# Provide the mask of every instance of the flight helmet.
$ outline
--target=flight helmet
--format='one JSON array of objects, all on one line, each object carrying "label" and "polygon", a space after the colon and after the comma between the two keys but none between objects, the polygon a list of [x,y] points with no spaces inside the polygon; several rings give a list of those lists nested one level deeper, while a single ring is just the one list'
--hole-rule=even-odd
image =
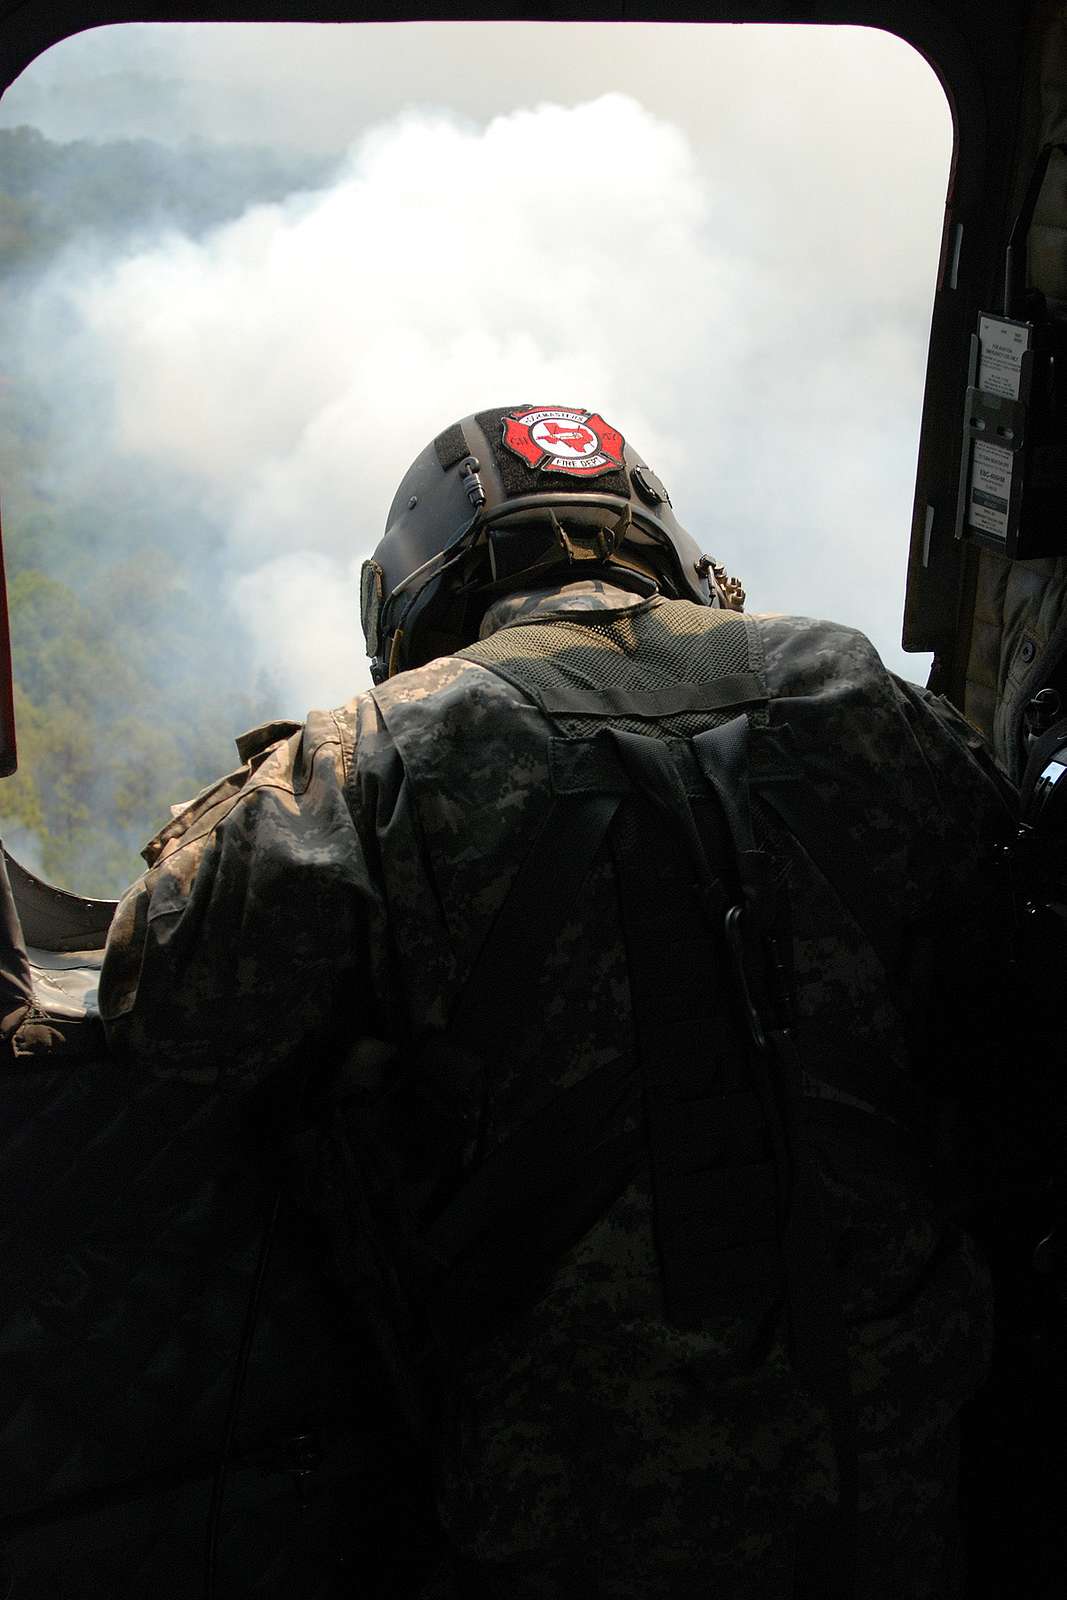
[{"label": "flight helmet", "polygon": [[446,428],[414,461],[395,492],[382,541],[361,571],[362,621],[375,682],[453,651],[476,639],[482,615],[498,594],[539,583],[599,575],[644,594],[659,591],[704,605],[741,609],[744,592],[715,559],[704,553],[675,517],[667,490],[631,444],[597,413],[578,407],[527,404],[482,411]]}]

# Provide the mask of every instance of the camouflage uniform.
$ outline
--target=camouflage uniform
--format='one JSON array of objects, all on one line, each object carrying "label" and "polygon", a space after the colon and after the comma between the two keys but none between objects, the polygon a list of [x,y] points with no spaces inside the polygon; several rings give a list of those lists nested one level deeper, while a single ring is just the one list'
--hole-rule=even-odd
[{"label": "camouflage uniform", "polygon": [[[954,1508],[956,1416],[987,1370],[991,1337],[990,1289],[982,1259],[936,1184],[936,1139],[912,1137],[901,1108],[909,1095],[926,1094],[929,1133],[954,1062],[965,1058],[963,977],[977,949],[990,959],[999,910],[984,859],[1006,811],[975,734],[945,703],[890,676],[863,635],[823,621],[730,614],[590,583],[498,601],[472,648],[396,678],[338,710],[262,730],[238,743],[245,767],[196,799],[145,850],[150,869],[122,900],[111,934],[99,995],[113,1051],[143,1070],[238,1086],[290,1061],[325,1029],[341,1033],[388,1076],[392,1057],[373,1038],[416,1052],[446,1028],[453,1002],[551,800],[559,742],[586,739],[610,717],[545,714],[555,686],[582,693],[610,683],[660,689],[682,682],[704,650],[758,678],[767,698],[750,709],[753,789],[759,835],[790,867],[803,1090],[840,1272],[860,1445],[860,1600],[947,1600],[959,1585]],[[780,1317],[754,1347],[746,1320],[725,1311],[697,1330],[674,1327],[664,1315],[647,1172],[641,1171],[513,1318],[468,1351],[454,1376],[440,1441],[439,1508],[470,1596],[784,1600],[791,1595],[795,1528],[837,1492],[825,1410],[794,1373]],[[480,1125],[482,1157],[631,1041],[630,995],[612,859],[602,851],[580,898],[562,911],[559,938],[485,1085],[443,1076],[432,1088],[458,1126]],[[785,770],[798,780],[822,839],[793,838],[774,799]],[[716,719],[685,709],[637,727],[678,741]],[[851,1136],[850,1106],[894,1135],[867,1146]],[[428,1176],[399,1161],[399,1181],[416,1191]]]}]

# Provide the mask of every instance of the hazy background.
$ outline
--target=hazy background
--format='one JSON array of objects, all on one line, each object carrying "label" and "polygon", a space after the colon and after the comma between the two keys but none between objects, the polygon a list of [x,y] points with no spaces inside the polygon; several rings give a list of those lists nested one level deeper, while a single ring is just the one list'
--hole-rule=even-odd
[{"label": "hazy background", "polygon": [[[0,825],[45,869],[88,891],[115,890],[137,869],[134,847],[185,793],[233,763],[227,740],[245,722],[339,702],[367,685],[355,581],[407,463],[450,420],[490,405],[529,400],[595,407],[647,454],[695,538],[745,580],[751,608],[833,616],[866,629],[891,667],[921,681],[929,659],[902,654],[899,635],[925,355],[952,134],[946,100],[929,67],[903,42],[874,30],[497,24],[353,26],[133,26],[95,30],[59,45],[32,65],[0,103],[0,267],[5,279],[0,455],[23,721],[23,772],[0,795]],[[73,615],[78,660],[54,652]],[[59,758],[49,741],[66,716],[71,728]]]}]

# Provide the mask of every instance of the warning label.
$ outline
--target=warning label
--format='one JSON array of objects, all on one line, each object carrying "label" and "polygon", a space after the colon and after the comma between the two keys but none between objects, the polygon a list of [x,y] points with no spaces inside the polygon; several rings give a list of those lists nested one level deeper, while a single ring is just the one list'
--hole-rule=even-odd
[{"label": "warning label", "polygon": [[1020,393],[1022,355],[1029,346],[1030,330],[1026,325],[1003,321],[984,315],[979,320],[979,335],[981,354],[978,377],[978,386],[983,392],[1018,400]]},{"label": "warning label", "polygon": [[1010,451],[994,445],[981,442],[974,444],[972,460],[970,505],[968,519],[972,527],[1003,539],[1007,537],[1013,459]]}]

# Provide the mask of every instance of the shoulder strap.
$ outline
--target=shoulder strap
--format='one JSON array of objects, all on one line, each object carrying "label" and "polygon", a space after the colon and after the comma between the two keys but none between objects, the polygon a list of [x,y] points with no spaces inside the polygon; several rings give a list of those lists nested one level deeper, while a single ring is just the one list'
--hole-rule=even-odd
[{"label": "shoulder strap", "polygon": [[838,1498],[833,1512],[809,1519],[798,1542],[796,1598],[804,1600],[848,1600],[854,1595],[858,1485],[858,1447],[841,1300],[818,1178],[806,1135],[800,1105],[801,1069],[787,1015],[782,1016],[782,991],[788,982],[788,957],[782,947],[789,939],[784,878],[774,881],[765,856],[755,849],[749,802],[747,719],[739,718],[692,741],[703,772],[720,799],[737,851],[743,899],[740,918],[733,921],[741,987],[750,1001],[754,980],[745,975],[763,969],[763,989],[771,1008],[753,1031],[757,1057],[774,1078],[774,1093],[788,1157],[789,1197],[783,1239],[791,1334],[796,1365],[827,1406],[838,1468]]},{"label": "shoulder strap", "polygon": [[723,953],[722,929],[731,898],[718,871],[731,868],[729,842],[707,814],[699,822],[663,741],[617,731],[613,734],[637,791],[619,816],[613,834],[652,1167],[655,1229],[667,1315],[680,1326],[698,1327],[715,1315],[744,1313],[751,1344],[783,1290],[783,1274],[778,1240],[780,1202],[778,1166],[763,1097],[748,1068],[742,1021],[733,1005]]},{"label": "shoulder strap", "polygon": [[[798,1534],[795,1600],[850,1600],[854,1594],[857,1493],[857,1442],[842,1310],[819,1185],[800,1113],[800,1069],[788,1022],[788,908],[783,879],[769,856],[756,849],[749,802],[747,718],[742,716],[691,741],[702,773],[715,796],[732,846],[741,900],[726,903],[685,792],[662,741],[612,731],[622,759],[639,790],[661,815],[673,815],[675,836],[702,877],[705,913],[724,930],[752,1037],[752,1048],[724,1039],[724,1015],[700,1018],[683,1009],[681,1030],[675,994],[664,984],[663,925],[674,923],[670,955],[676,963],[700,941],[696,928],[677,929],[678,906],[664,907],[663,883],[655,875],[666,840],[622,817],[614,843],[624,884],[625,923],[657,1195],[657,1227],[669,1307],[698,1321],[729,1298],[735,1309],[760,1311],[784,1277],[793,1352],[798,1371],[827,1407],[838,1468],[838,1497],[830,1512],[810,1516]],[[681,1116],[700,1126],[696,1078],[703,1059],[706,1103],[729,1065],[731,1087],[746,1077],[750,1088],[740,1090],[763,1114],[749,1126],[756,1139],[745,1148],[739,1099],[729,1110],[720,1102],[720,1128],[732,1133],[694,1173],[678,1130]],[[714,963],[709,961],[704,992],[713,992]]]}]

